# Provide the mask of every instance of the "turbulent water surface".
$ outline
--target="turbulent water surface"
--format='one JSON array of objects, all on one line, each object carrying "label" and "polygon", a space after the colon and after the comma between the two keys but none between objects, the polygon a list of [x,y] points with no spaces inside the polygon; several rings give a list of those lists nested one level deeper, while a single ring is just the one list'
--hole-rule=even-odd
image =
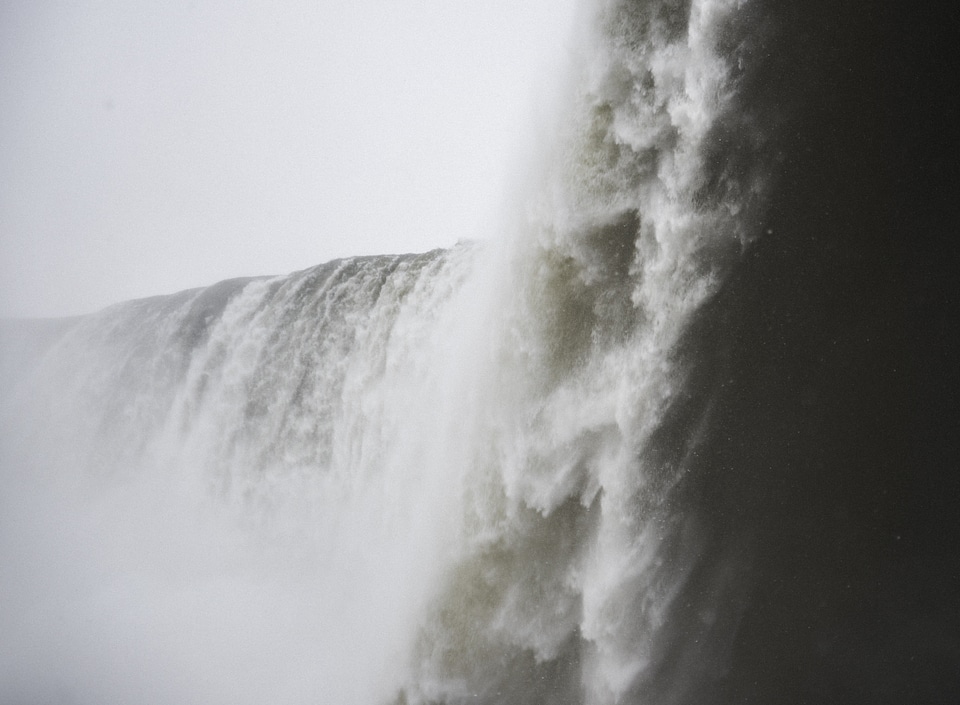
[{"label": "turbulent water surface", "polygon": [[90,316],[54,322],[5,322],[2,328],[3,493],[0,497],[0,701],[15,703],[613,704],[618,703],[949,702],[960,696],[960,586],[957,496],[956,358],[947,341],[958,297],[947,293],[956,233],[955,164],[943,155],[954,107],[935,56],[949,38],[922,17],[815,2],[800,7],[761,0],[604,0],[594,3],[554,141],[498,238],[423,254],[343,259],[284,276],[225,281],[205,289],[123,303]]}]

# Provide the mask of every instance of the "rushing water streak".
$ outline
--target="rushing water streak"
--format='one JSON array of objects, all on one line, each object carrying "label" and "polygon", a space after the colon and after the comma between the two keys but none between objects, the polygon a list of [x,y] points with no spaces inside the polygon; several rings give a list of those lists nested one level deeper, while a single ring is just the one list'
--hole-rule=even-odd
[{"label": "rushing water streak", "polygon": [[[125,303],[74,321],[4,326],[2,553],[14,570],[2,576],[0,698],[15,702],[485,703],[564,704],[764,702],[910,691],[878,664],[893,647],[868,650],[852,595],[877,595],[876,638],[919,650],[917,633],[929,634],[930,681],[940,684],[956,660],[955,605],[942,596],[918,602],[899,576],[953,564],[949,548],[932,549],[904,510],[890,510],[881,495],[908,484],[879,455],[901,447],[886,439],[856,462],[851,418],[887,433],[867,407],[881,374],[851,369],[823,350],[845,345],[851,360],[894,360],[895,339],[882,325],[809,313],[844,289],[815,267],[842,267],[844,243],[801,197],[803,154],[789,136],[806,123],[772,77],[809,91],[816,67],[773,55],[772,46],[792,47],[774,3],[757,0],[600,0],[585,36],[569,104],[525,202],[496,241],[423,254],[343,259],[282,277],[232,280],[201,290]],[[843,656],[851,677],[835,676],[830,663]],[[807,184],[817,203],[841,203]],[[924,526],[949,513],[944,503]],[[916,551],[893,548],[904,536]]]},{"label": "rushing water streak", "polygon": [[688,467],[683,454],[695,452],[696,439],[670,461],[655,457],[652,437],[684,384],[685,367],[673,352],[692,316],[717,289],[731,260],[755,233],[764,180],[759,167],[712,179],[707,163],[716,146],[735,86],[732,73],[742,59],[736,52],[720,56],[717,44],[739,3],[661,3],[604,5],[598,19],[602,50],[587,65],[571,128],[549,169],[544,190],[521,226],[500,292],[497,373],[504,392],[489,400],[486,450],[466,479],[468,530],[456,569],[418,644],[417,676],[405,695],[412,702],[508,701],[613,703],[638,690],[655,671],[664,616],[697,558],[697,526],[682,513],[669,509],[672,490]]}]

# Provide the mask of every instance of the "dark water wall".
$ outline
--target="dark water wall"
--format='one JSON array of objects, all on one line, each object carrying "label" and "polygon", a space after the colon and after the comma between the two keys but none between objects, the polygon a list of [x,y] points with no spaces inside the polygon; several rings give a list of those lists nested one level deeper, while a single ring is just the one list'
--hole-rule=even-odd
[{"label": "dark water wall", "polygon": [[958,424],[958,212],[958,12],[905,3],[768,2],[754,5],[751,26],[768,28],[758,48],[768,55],[742,97],[744,114],[784,117],[778,136],[780,156],[764,240],[758,241],[688,337],[688,352],[703,359],[701,387],[713,389],[712,423],[686,488],[690,503],[709,528],[710,555],[676,609],[677,624],[691,623],[703,590],[731,554],[750,556],[737,571],[746,606],[729,650],[730,660],[684,686],[691,701],[717,703],[893,703],[958,702],[960,691],[960,431]]}]

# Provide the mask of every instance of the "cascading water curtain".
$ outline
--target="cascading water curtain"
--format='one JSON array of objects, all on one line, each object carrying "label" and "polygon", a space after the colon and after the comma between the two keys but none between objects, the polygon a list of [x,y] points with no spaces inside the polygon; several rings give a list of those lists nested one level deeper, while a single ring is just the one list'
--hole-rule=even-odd
[{"label": "cascading water curtain", "polygon": [[[683,511],[674,490],[688,469],[686,454],[695,453],[698,421],[690,424],[671,459],[658,452],[658,432],[675,407],[692,393],[687,387],[689,361],[680,358],[677,348],[694,317],[717,290],[732,264],[759,232],[766,186],[762,134],[736,128],[750,117],[733,113],[739,82],[751,60],[748,42],[734,42],[744,2],[602,2],[579,77],[575,105],[525,217],[515,228],[495,292],[497,316],[487,344],[488,361],[472,433],[482,439],[464,479],[463,520],[458,555],[416,644],[414,674],[399,701],[409,703],[631,703],[662,671],[661,656],[675,634],[664,618],[697,562],[700,549],[696,520]],[[725,629],[708,603],[703,611],[703,649],[715,648],[706,633]]]},{"label": "cascading water curtain", "polygon": [[[689,326],[760,228],[766,184],[763,135],[735,108],[738,89],[754,58],[739,22],[750,2],[722,0],[627,2],[601,2],[584,40],[570,105],[524,210],[493,242],[422,255],[346,259],[278,278],[228,281],[207,289],[119,305],[66,326],[28,378],[6,382],[4,464],[14,499],[5,503],[9,544],[37,547],[44,562],[5,587],[10,601],[2,629],[21,644],[0,661],[9,696],[23,701],[373,703],[625,703],[653,690],[677,633],[665,619],[702,555],[700,529],[677,495],[710,405],[664,451],[663,425],[689,395],[691,360],[678,353]],[[722,660],[720,644],[736,615],[705,600],[686,657]]]}]

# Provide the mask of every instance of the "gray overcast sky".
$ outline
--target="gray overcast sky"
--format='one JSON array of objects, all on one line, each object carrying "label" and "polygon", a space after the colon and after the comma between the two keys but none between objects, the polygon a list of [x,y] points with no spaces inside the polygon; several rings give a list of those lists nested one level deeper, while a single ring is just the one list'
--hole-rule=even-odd
[{"label": "gray overcast sky", "polygon": [[551,94],[543,88],[564,66],[575,0],[301,0],[234,2],[203,0],[57,2],[53,0],[0,0],[0,316],[65,315],[90,311],[121,300],[208,284],[232,276],[284,273],[350,254],[420,251],[483,235],[491,226],[533,128],[538,102]]}]

